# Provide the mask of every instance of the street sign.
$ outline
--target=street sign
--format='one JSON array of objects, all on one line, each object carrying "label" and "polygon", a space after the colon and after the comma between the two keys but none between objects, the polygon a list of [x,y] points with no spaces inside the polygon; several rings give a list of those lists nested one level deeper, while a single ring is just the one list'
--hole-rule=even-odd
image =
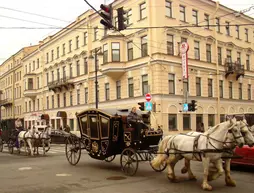
[{"label": "street sign", "polygon": [[188,103],[184,103],[183,106],[183,111],[187,112],[188,110]]},{"label": "street sign", "polygon": [[187,42],[183,42],[181,45],[180,52],[181,50],[182,56],[182,71],[183,79],[188,79],[188,54],[189,46]]},{"label": "street sign", "polygon": [[148,100],[148,103],[151,99],[152,98],[150,94],[148,92],[145,96],[147,102]]},{"label": "street sign", "polygon": [[152,111],[152,102],[145,102],[145,110],[148,111]]}]

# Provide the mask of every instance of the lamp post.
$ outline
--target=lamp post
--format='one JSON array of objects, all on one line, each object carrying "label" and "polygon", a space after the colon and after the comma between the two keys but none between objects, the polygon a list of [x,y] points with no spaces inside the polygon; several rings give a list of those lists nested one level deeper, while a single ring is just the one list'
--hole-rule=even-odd
[{"label": "lamp post", "polygon": [[[101,51],[101,47],[98,48],[95,48],[95,49],[91,51],[91,53],[89,57],[89,59],[93,59],[94,58],[95,60],[95,101],[96,109],[98,109],[98,56],[100,56],[104,54]],[[94,55],[95,55],[93,58],[93,53],[94,51]]]}]

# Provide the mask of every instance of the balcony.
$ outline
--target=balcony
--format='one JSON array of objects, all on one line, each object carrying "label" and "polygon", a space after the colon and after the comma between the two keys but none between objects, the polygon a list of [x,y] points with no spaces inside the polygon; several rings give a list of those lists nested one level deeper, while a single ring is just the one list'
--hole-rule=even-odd
[{"label": "balcony", "polygon": [[105,75],[109,76],[114,79],[117,79],[121,77],[126,71],[125,67],[126,67],[125,63],[119,62],[114,62],[112,63],[108,63],[101,65],[101,67],[100,72]]},{"label": "balcony", "polygon": [[13,105],[12,104],[12,99],[8,98],[6,99],[0,100],[0,106],[4,106],[5,107]]},{"label": "balcony", "polygon": [[34,99],[37,95],[38,94],[37,91],[39,90],[35,89],[29,88],[24,91],[24,96],[27,97]]},{"label": "balcony", "polygon": [[238,62],[233,62],[229,59],[226,59],[225,62],[225,76],[226,78],[231,74],[236,76],[236,80],[238,80],[240,76],[243,76],[243,78],[245,74],[244,65],[242,65],[237,61]]},{"label": "balcony", "polygon": [[56,93],[57,92],[61,92],[63,88],[64,89],[68,90],[71,89],[75,88],[74,87],[74,84],[71,79],[70,77],[65,77],[58,80],[54,81],[48,83],[49,90],[51,90]]}]

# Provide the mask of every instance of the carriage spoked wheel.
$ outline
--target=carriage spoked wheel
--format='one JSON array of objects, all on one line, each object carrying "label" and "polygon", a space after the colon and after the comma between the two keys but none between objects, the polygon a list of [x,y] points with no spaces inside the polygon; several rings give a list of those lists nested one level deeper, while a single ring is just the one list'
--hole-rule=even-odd
[{"label": "carriage spoked wheel", "polygon": [[116,155],[112,155],[112,156],[106,158],[105,161],[107,162],[111,162],[115,159]]},{"label": "carriage spoked wheel", "polygon": [[159,168],[157,168],[153,167],[152,163],[150,162],[155,158],[155,154],[151,153],[150,154],[149,163],[153,170],[157,172],[161,172],[165,170],[167,166],[167,164],[168,163],[164,162],[159,166]]},{"label": "carriage spoked wheel", "polygon": [[3,149],[4,143],[3,145],[3,141],[0,137],[0,152],[4,151],[3,150]]},{"label": "carriage spoked wheel", "polygon": [[137,154],[135,150],[131,148],[127,148],[122,151],[120,159],[121,169],[126,175],[131,176],[135,175],[137,171],[138,167],[138,158]]},{"label": "carriage spoked wheel", "polygon": [[71,165],[75,165],[79,162],[81,155],[81,144],[79,139],[80,138],[71,136],[66,139],[66,144],[65,149],[66,157],[68,161]]},{"label": "carriage spoked wheel", "polygon": [[14,147],[15,144],[13,140],[9,140],[8,143],[8,149],[10,154],[13,154],[14,148]]}]

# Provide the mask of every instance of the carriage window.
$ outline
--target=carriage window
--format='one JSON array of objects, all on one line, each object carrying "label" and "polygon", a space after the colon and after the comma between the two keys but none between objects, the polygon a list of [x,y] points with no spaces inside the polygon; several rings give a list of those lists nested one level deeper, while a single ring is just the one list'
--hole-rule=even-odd
[{"label": "carriage window", "polygon": [[89,116],[90,131],[91,137],[91,138],[95,138],[98,139],[99,137],[97,123],[97,116]]},{"label": "carriage window", "polygon": [[109,136],[109,119],[104,117],[100,117],[101,121],[100,119],[101,127],[101,138],[108,138]]},{"label": "carriage window", "polygon": [[80,119],[81,121],[81,125],[82,133],[86,135],[88,135],[88,133],[87,126],[88,128],[87,123],[87,116],[85,116]]}]

